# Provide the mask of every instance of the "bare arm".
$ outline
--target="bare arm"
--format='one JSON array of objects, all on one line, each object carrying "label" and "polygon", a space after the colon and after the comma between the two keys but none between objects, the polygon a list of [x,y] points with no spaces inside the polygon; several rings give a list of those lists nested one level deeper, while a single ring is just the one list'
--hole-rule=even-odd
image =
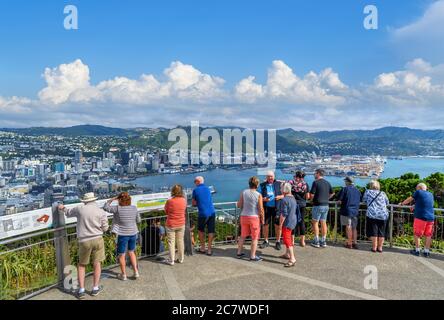
[{"label": "bare arm", "polygon": [[264,221],[264,211],[263,200],[262,195],[259,195],[258,201],[259,215],[260,221],[262,225]]},{"label": "bare arm", "polygon": [[241,192],[239,199],[237,203],[237,207],[241,209],[243,208],[243,192]]},{"label": "bare arm", "polygon": [[412,203],[414,200],[415,199],[411,196],[405,200],[399,204],[405,206],[412,204]]}]

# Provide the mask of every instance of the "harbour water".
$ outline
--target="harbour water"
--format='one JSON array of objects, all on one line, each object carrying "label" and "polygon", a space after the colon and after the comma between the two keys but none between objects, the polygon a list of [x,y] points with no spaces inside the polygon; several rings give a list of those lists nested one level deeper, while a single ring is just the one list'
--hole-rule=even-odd
[{"label": "harbour water", "polygon": [[[248,186],[248,178],[257,174],[257,169],[237,170],[232,170],[216,169],[214,170],[198,173],[205,178],[206,184],[214,186],[217,192],[213,196],[215,202],[225,202],[237,200],[241,191]],[[444,172],[444,159],[424,158],[405,158],[402,160],[388,160],[385,166],[385,170],[380,178],[398,177],[406,173],[411,172],[418,174],[423,178],[435,172]],[[164,175],[150,176],[136,179],[135,183],[140,186],[146,187],[156,191],[165,186],[171,186],[175,184],[180,184],[187,188],[194,188],[193,175],[169,174]],[[343,177],[327,177],[328,181],[334,186],[343,186]],[[292,178],[292,174],[285,174],[280,170],[276,170],[276,178],[288,180]],[[356,179],[356,184],[360,186],[365,186],[369,181],[369,179]],[[313,181],[313,175],[307,175],[306,180],[310,185]],[[264,175],[259,177],[264,180]]]}]

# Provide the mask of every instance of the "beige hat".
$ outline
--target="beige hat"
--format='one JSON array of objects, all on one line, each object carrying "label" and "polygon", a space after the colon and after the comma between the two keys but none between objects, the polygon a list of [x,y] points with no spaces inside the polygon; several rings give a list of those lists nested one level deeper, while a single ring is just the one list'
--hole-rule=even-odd
[{"label": "beige hat", "polygon": [[99,198],[95,197],[94,193],[90,192],[92,193],[87,193],[84,195],[82,200],[81,201],[85,203],[96,201]]}]

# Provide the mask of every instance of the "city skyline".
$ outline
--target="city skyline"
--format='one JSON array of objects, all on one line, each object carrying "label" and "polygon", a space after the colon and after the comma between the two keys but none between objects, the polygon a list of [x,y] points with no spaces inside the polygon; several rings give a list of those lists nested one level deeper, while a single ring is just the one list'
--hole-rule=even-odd
[{"label": "city skyline", "polygon": [[[366,30],[363,25],[366,0],[331,4],[305,1],[255,4],[250,1],[240,4],[230,3],[222,8],[219,3],[197,2],[188,6],[172,1],[166,4],[136,2],[130,6],[111,1],[105,6],[78,1],[59,3],[52,1],[42,4],[28,4],[26,10],[18,4],[5,7],[0,15],[1,30],[13,30],[4,35],[6,49],[0,55],[1,60],[11,62],[2,66],[0,81],[0,127],[66,127],[88,123],[120,128],[149,127],[176,127],[197,119],[204,126],[234,126],[256,128],[291,128],[310,132],[349,129],[371,129],[391,126],[430,129],[442,128],[441,108],[444,95],[444,69],[442,36],[444,16],[444,0],[431,1],[374,1],[379,17],[378,30]],[[79,10],[79,30],[63,30],[63,7],[68,4],[74,4]],[[25,15],[26,19],[15,20],[19,14]]]}]

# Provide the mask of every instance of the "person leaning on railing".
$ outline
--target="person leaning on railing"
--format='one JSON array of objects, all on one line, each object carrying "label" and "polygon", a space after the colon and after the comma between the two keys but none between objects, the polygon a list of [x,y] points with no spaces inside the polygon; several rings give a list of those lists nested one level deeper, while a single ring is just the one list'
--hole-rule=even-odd
[{"label": "person leaning on railing", "polygon": [[98,198],[92,193],[86,193],[81,201],[86,205],[76,207],[68,210],[63,204],[59,205],[58,209],[60,213],[64,213],[68,217],[73,217],[77,218],[77,237],[79,245],[79,254],[78,277],[80,287],[76,298],[85,299],[85,273],[86,267],[92,261],[94,270],[92,296],[96,296],[104,289],[99,284],[101,273],[101,264],[105,259],[105,248],[103,238],[103,233],[109,229],[107,214],[97,206],[96,201]]},{"label": "person leaning on railing", "polygon": [[376,180],[372,180],[369,185],[369,189],[365,191],[363,198],[363,202],[367,204],[367,237],[371,239],[372,243],[372,252],[376,252],[383,253],[382,249],[386,232],[386,227],[389,216],[387,208],[389,201],[387,196],[384,192],[380,190],[380,183]]},{"label": "person leaning on railing", "polygon": [[[126,252],[128,249],[128,253],[134,273],[133,277],[136,279],[139,278],[136,253],[135,254],[138,232],[137,222],[138,223],[142,222],[140,216],[136,207],[131,205],[131,196],[126,192],[121,192],[118,196],[107,201],[104,206],[104,210],[113,214],[113,221],[112,232],[117,234],[117,251],[121,272],[118,276],[118,280],[127,281],[126,266]],[[118,206],[111,206],[113,201],[118,201]]]},{"label": "person leaning on railing", "polygon": [[[167,200],[164,208],[167,216],[166,227],[166,232],[168,240],[169,252],[170,258],[165,262],[170,265],[173,266],[175,262],[183,263],[184,259],[184,241],[186,218],[186,214],[187,202],[181,185],[174,185],[171,190],[171,199]],[[177,261],[175,258],[175,247],[177,243],[178,257]]]},{"label": "person leaning on railing", "polygon": [[423,183],[418,183],[415,193],[400,204],[403,205],[409,205],[415,202],[414,211],[414,234],[415,248],[411,252],[414,256],[420,256],[421,239],[424,235],[426,238],[425,247],[423,253],[424,257],[430,257],[430,250],[434,226],[435,215],[434,214],[434,197],[432,193],[427,190],[427,186]]},{"label": "person leaning on railing", "polygon": [[242,252],[245,239],[249,236],[251,236],[251,245],[250,260],[255,262],[262,261],[261,257],[256,255],[257,246],[260,236],[260,227],[264,220],[264,214],[263,199],[261,194],[257,190],[259,184],[259,180],[256,176],[249,179],[249,189],[244,190],[240,195],[239,201],[237,203],[237,207],[241,209],[241,215],[240,219],[241,229],[241,235],[238,242],[237,258],[241,258],[246,255]]}]

